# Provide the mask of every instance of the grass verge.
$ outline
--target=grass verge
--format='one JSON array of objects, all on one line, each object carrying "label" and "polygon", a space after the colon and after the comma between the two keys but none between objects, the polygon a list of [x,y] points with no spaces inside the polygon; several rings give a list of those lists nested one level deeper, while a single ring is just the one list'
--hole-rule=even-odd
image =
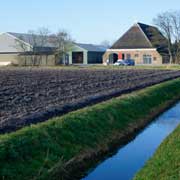
[{"label": "grass verge", "polygon": [[[92,154],[95,156],[100,152],[109,147],[117,140],[127,136],[129,131],[135,131],[141,125],[151,120],[155,116],[169,106],[173,102],[177,101],[180,97],[180,78],[147,88],[143,90],[126,95],[120,98],[115,98],[109,101],[79,110],[57,118],[52,119],[46,122],[22,129],[10,134],[0,135],[0,179],[19,179],[23,180],[36,179],[61,179],[70,177],[69,176],[68,172],[74,172],[70,170],[78,167],[82,159],[76,159],[76,157],[83,157],[84,162],[86,163],[93,157]],[[76,176],[75,172],[71,175]],[[79,162],[74,164],[71,162]],[[78,171],[82,171],[79,167]],[[71,176],[69,179],[73,179]]]},{"label": "grass verge", "polygon": [[95,65],[91,64],[93,65],[70,65],[66,66],[62,65],[56,66],[34,66],[36,67],[28,66],[11,66],[1,67],[0,65],[0,69],[18,69],[32,69],[30,68],[37,69],[41,68],[46,69],[61,69],[70,70],[74,69],[74,70],[78,69],[82,69],[83,68],[91,70],[96,69],[128,69],[149,69],[166,70],[180,70],[180,65],[174,65],[176,64],[169,65],[171,64],[157,65],[145,65],[127,66],[118,66],[110,65],[106,66],[102,64]]},{"label": "grass verge", "polygon": [[167,138],[166,139],[160,146],[153,157],[149,160],[143,169],[135,176],[134,180],[150,180],[154,179],[163,180],[179,180],[180,178],[180,126],[178,126],[174,132]]}]

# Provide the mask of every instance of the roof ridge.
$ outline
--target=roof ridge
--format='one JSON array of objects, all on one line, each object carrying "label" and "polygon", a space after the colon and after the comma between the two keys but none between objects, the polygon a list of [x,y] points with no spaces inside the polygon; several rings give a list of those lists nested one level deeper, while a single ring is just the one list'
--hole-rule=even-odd
[{"label": "roof ridge", "polygon": [[18,37],[17,37],[9,32],[4,33],[11,37],[15,39],[18,39],[25,44],[31,47],[32,47],[30,43],[26,42],[26,41],[21,39]]},{"label": "roof ridge", "polygon": [[[153,47],[153,45],[149,38],[140,25],[140,23],[137,23],[137,24],[139,28],[142,32],[149,44]],[[144,24],[142,25],[147,25],[145,24]],[[149,26],[148,24],[147,26]],[[142,24],[142,23],[141,22],[141,24]]]},{"label": "roof ridge", "polygon": [[81,43],[74,43],[81,48],[82,48],[89,51],[105,51],[106,49],[106,47],[104,46],[92,44],[87,44],[83,43],[85,44]]},{"label": "roof ridge", "polygon": [[155,28],[158,28],[156,26],[143,23],[139,22],[137,22],[137,24],[141,25],[139,24],[143,25]]},{"label": "roof ridge", "polygon": [[100,44],[87,43],[75,43],[78,44],[91,45],[100,46]]},{"label": "roof ridge", "polygon": [[130,27],[127,31],[123,33],[121,37],[116,41],[115,42],[110,48],[111,50],[112,48],[116,42],[120,41],[125,34],[134,26],[136,25],[134,23],[134,25]]},{"label": "roof ridge", "polygon": [[25,33],[13,32],[5,32],[11,34],[26,35],[32,35],[29,33]]},{"label": "roof ridge", "polygon": [[[146,35],[144,31],[141,28],[139,24],[140,23],[136,23],[130,27],[118,40],[114,43],[110,49],[115,49],[113,48],[123,46],[120,48],[125,48],[125,49],[129,48],[133,48],[129,46],[132,46],[134,45],[132,45],[134,42],[134,44],[136,43],[136,45],[133,46],[135,46],[139,48],[142,48],[146,46],[146,48],[149,47],[147,48],[152,48],[153,46],[149,39]],[[130,34],[133,33],[135,27],[136,28],[138,29],[138,32],[134,32],[135,34],[139,34],[140,35],[141,33],[141,40],[143,39],[145,40],[143,40],[146,45],[142,45],[142,42],[140,43],[132,41],[132,38],[131,40],[129,39],[128,38],[129,32]],[[127,45],[125,41],[127,40],[129,42],[131,42],[132,44],[130,45],[127,42]],[[122,45],[119,45],[120,44]]]}]

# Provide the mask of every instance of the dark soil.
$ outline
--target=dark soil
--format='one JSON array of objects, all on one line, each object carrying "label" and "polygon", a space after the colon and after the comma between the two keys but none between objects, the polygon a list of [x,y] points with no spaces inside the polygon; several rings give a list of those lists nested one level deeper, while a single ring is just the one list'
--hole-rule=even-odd
[{"label": "dark soil", "polygon": [[94,70],[82,69],[70,70],[48,69],[35,69],[0,69],[0,133],[11,132],[29,124],[41,122],[53,117],[81,108],[85,106],[94,104],[120,95],[126,93],[159,83],[168,80],[180,77],[180,71],[162,70],[113,70]]}]

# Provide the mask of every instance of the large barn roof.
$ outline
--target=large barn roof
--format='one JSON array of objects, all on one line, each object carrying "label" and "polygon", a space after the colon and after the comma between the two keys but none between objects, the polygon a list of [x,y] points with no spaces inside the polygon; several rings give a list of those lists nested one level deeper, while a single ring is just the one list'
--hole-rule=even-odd
[{"label": "large barn roof", "polygon": [[76,43],[76,45],[88,51],[93,52],[105,52],[107,48],[101,45],[87,44],[80,43]]},{"label": "large barn roof", "polygon": [[[19,33],[9,32],[7,33],[17,38],[22,40],[27,43],[33,46],[34,44],[34,36],[37,36],[35,37],[36,41],[36,46],[38,46],[38,40],[41,47],[42,46],[41,43],[41,37],[38,35],[33,35],[25,33]],[[101,45],[88,44],[78,43],[74,43],[78,46],[88,51],[95,52],[105,52],[107,48],[105,48],[105,47]],[[55,45],[51,43],[49,43],[49,42],[45,44],[44,47],[55,47]]]},{"label": "large barn roof", "polygon": [[113,49],[133,49],[152,48],[157,48],[157,50],[161,51],[165,51],[165,49],[167,46],[167,41],[165,37],[162,34],[156,27],[148,25],[142,23],[138,23],[134,25],[110,48]]},{"label": "large barn roof", "polygon": [[[22,40],[27,43],[33,46],[36,42],[36,46],[43,46],[41,45],[42,37],[41,39],[40,35],[34,35],[26,33],[20,33],[10,32],[6,32],[9,34],[21,40]],[[44,47],[54,47],[54,46],[53,44],[48,42],[48,43],[45,44]]]}]

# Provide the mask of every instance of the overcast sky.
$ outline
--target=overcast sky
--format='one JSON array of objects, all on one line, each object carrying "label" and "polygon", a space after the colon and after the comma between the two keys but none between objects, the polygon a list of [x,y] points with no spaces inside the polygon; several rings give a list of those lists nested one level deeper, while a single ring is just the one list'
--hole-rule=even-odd
[{"label": "overcast sky", "polygon": [[169,10],[176,10],[180,9],[180,0],[2,0],[0,7],[0,32],[5,32],[9,31],[14,32],[26,32],[31,29],[36,29],[43,26],[49,28],[53,33],[59,29],[64,29],[68,30],[71,34],[74,40],[78,42],[91,43],[99,43],[105,40],[113,41],[120,37],[127,29],[137,21],[145,23],[152,24],[152,20],[158,13]]}]

